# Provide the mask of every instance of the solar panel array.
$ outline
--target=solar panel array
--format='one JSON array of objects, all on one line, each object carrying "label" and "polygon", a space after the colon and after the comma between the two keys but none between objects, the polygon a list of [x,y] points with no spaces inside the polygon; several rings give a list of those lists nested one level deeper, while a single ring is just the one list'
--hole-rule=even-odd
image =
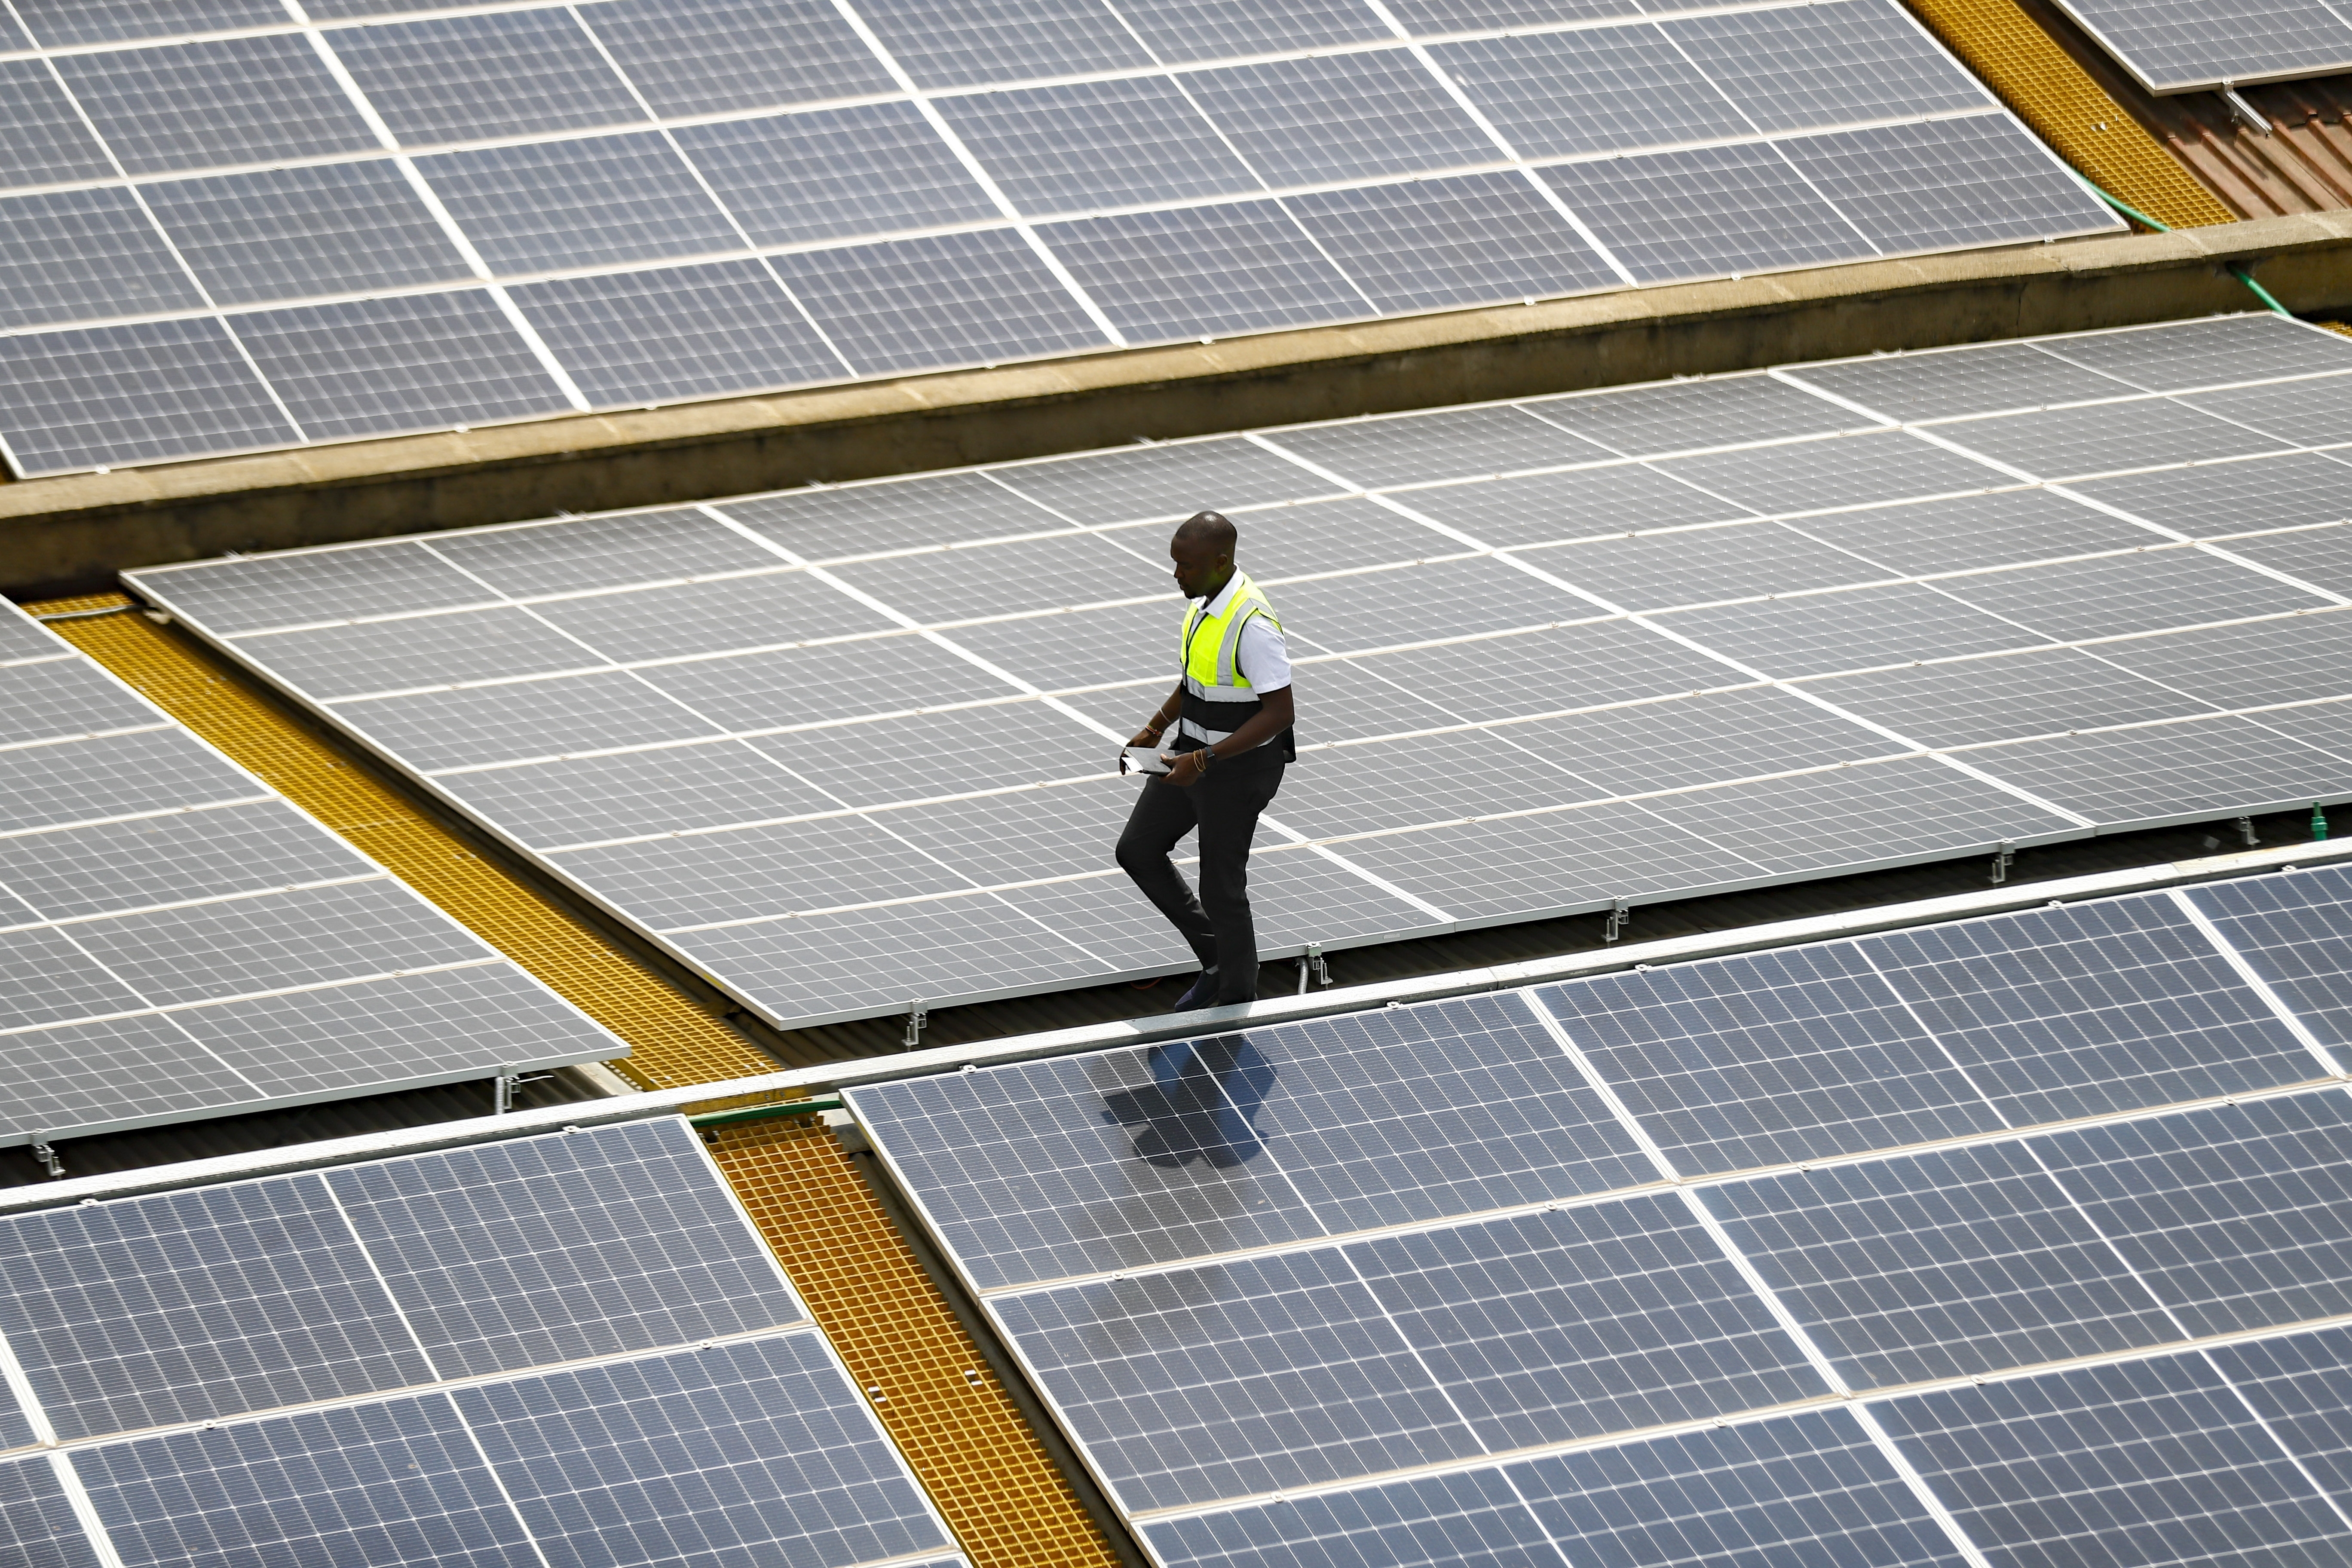
[{"label": "solar panel array", "polygon": [[1448,0],[1124,0],[1116,6],[1061,0],[610,0],[581,5],[412,5],[207,0],[199,5],[18,5],[0,37],[0,452],[27,475],[665,402],[1854,259],[2109,231],[2120,223],[1892,0],[1715,6]]},{"label": "solar panel array", "polygon": [[950,1536],[689,1127],[674,1118],[0,1218],[0,1342],[10,1354],[1,1404],[0,1468],[0,1544],[11,1562],[58,1568],[301,1563],[589,1565],[773,1563],[814,1568],[879,1563],[963,1568]]},{"label": "solar panel array", "polygon": [[2152,91],[2166,94],[2305,78],[2352,70],[2352,12],[2325,0],[2060,0],[2105,50]]},{"label": "solar panel array", "polygon": [[353,848],[14,605],[0,600],[0,1146],[626,1056],[628,1047]]},{"label": "solar panel array", "polygon": [[1261,942],[1275,955],[1944,856],[2352,795],[2352,342],[2269,316],[1939,352],[1293,428],[724,501],[139,572],[131,584],[783,1026],[1184,970],[1193,960],[1110,861],[1137,782],[1106,771],[1171,682],[1181,605],[1165,574],[1167,520],[1213,506],[1237,518],[1243,563],[1267,588],[1294,647],[1303,744],[1251,862]]},{"label": "solar panel array", "polygon": [[2352,1543],[2352,868],[2330,868],[2078,904],[1211,1037],[850,1089],[850,1105],[1094,1468],[1163,1567],[1353,1563],[1629,1568],[1705,1563],[2023,1564],[2341,1562]]}]

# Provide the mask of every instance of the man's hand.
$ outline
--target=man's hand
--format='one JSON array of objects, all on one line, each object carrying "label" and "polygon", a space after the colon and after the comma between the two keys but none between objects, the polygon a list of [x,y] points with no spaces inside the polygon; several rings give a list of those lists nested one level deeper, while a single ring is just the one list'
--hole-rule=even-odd
[{"label": "man's hand", "polygon": [[1137,731],[1126,743],[1128,747],[1146,747],[1157,744],[1165,728],[1164,723],[1152,723]]},{"label": "man's hand", "polygon": [[1165,776],[1169,783],[1179,787],[1189,787],[1205,774],[1208,766],[1203,760],[1206,754],[1205,749],[1179,753]]}]

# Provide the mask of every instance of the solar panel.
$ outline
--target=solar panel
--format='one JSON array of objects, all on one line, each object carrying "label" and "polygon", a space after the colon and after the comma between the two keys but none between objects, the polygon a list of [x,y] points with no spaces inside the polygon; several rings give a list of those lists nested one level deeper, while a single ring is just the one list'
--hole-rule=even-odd
[{"label": "solar panel", "polygon": [[[42,330],[17,355],[70,361],[78,328],[107,330],[123,371],[68,365],[58,387],[0,382],[0,428],[54,427],[9,443],[16,471],[35,474],[537,416],[575,406],[610,408],[1561,295],[1649,281],[2116,229],[2116,222],[1887,0],[1841,0],[1835,17],[1803,19],[1764,4],[1664,28],[1619,5],[1411,8],[1397,16],[1313,0],[1269,10],[1217,0],[1135,0],[1115,12],[1069,0],[891,0],[846,14],[806,0],[610,0],[583,10],[532,0],[496,13],[419,16],[380,0],[327,0],[298,22],[249,0],[215,5],[36,6],[23,59],[0,61],[0,191],[85,181],[89,188],[0,199],[24,215],[14,325]],[[272,357],[288,312],[347,312],[353,295],[377,300],[361,327],[378,357],[326,408],[310,384],[325,354]],[[218,308],[219,384],[143,414],[155,430],[124,429],[120,411],[174,363],[157,314]],[[636,274],[655,260],[735,268],[699,283]],[[486,279],[519,292],[450,335]],[[132,203],[132,179],[179,249],[164,251]],[[452,396],[488,379],[527,383],[511,396]],[[1432,53],[1399,47],[1398,25],[1440,37]],[[507,341],[516,306],[539,328],[529,343]],[[357,396],[374,379],[411,395]]]},{"label": "solar panel", "polygon": [[[2352,1105],[2252,988],[2186,909],[2311,910],[2302,922],[2210,924],[2266,975],[2334,974],[2345,943],[2324,914],[2351,872],[2293,873],[1579,979],[1538,989],[850,1088],[848,1105],[1093,1467],[1161,1561],[1194,1564],[1798,1562],[2165,1562],[2158,1544],[2316,1564],[2340,1550],[2341,1521],[2312,1482],[2342,1493],[2352,1470],[2343,1179]],[[1547,1106],[1567,1157],[1507,1163],[1465,1183],[1464,1157],[1541,1145],[1464,1126],[1465,1110],[1518,1130]],[[1985,987],[1965,996],[1927,984],[1905,955],[1975,949]],[[2074,1059],[1984,1047],[2000,1027],[2074,1045]],[[2266,1072],[2247,1040],[2266,1039],[2301,1064]],[[2125,1046],[2124,1013],[2175,1032]],[[2244,1033],[2180,1027],[2238,1008]]]},{"label": "solar panel", "polygon": [[2067,9],[2111,55],[2154,93],[2171,93],[2323,75],[2342,70],[2352,61],[2352,24],[2325,0],[2197,0],[2189,5],[2159,6],[2128,0],[2067,0]]},{"label": "solar panel", "polygon": [[16,729],[0,745],[0,962],[11,982],[0,1004],[1,1141],[20,1143],[494,1074],[625,1055],[622,1044],[364,858],[13,607],[7,608],[0,674]]},{"label": "solar panel", "polygon": [[[684,1561],[695,1553],[767,1557],[824,1568],[926,1559],[962,1568],[944,1527],[692,1131],[674,1118],[20,1215],[0,1221],[1,1328],[37,1400],[43,1440],[68,1446],[0,1463],[0,1537],[33,1564],[187,1564],[294,1560],[489,1563]],[[17,1447],[31,1437],[19,1420],[0,1440]]]},{"label": "solar panel", "polygon": [[[781,1025],[1172,972],[1183,959],[1121,886],[1108,855],[1131,784],[1107,779],[1115,747],[1164,694],[1178,605],[1165,566],[1164,528],[1200,509],[1228,510],[1292,641],[1305,746],[1257,860],[1263,946],[1269,954],[1914,860],[2352,795],[2338,709],[2276,706],[2344,698],[2345,612],[2220,550],[2004,474],[1820,395],[1821,382],[1916,411],[2012,407],[2021,396],[2124,388],[2092,412],[2151,406],[2121,375],[2197,385],[2254,362],[2342,365],[2352,350],[2295,325],[2252,318],[1904,356],[1189,440],[652,510],[134,573],[137,586],[619,911]],[[58,808],[80,813],[75,791],[152,793],[135,766],[58,785]],[[2188,478],[2289,460],[2261,458],[2163,470]],[[81,744],[146,758],[154,743],[121,736]],[[2150,348],[2174,333],[2185,369]]]}]

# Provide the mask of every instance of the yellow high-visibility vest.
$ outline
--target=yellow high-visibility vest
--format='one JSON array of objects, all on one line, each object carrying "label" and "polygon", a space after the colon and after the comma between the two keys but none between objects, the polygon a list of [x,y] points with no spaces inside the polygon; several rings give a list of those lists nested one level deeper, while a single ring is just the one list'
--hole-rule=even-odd
[{"label": "yellow high-visibility vest", "polygon": [[1181,652],[1185,694],[1181,731],[1209,744],[1224,738],[1258,711],[1259,698],[1237,666],[1236,657],[1243,629],[1251,619],[1263,616],[1278,629],[1281,623],[1262,591],[1245,574],[1237,572],[1230,583],[1223,614],[1210,615],[1208,605],[1215,598],[1188,607],[1183,624]]}]

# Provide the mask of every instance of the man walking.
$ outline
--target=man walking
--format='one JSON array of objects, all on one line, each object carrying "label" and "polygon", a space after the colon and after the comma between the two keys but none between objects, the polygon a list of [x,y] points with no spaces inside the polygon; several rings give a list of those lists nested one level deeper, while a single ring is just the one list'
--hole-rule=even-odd
[{"label": "man walking", "polygon": [[[1182,626],[1181,679],[1153,717],[1128,743],[1137,747],[1159,745],[1173,722],[1176,760],[1167,773],[1148,778],[1117,847],[1118,862],[1192,947],[1204,969],[1177,1004],[1178,1010],[1251,1001],[1256,997],[1257,950],[1246,887],[1247,858],[1258,816],[1278,789],[1286,763],[1295,759],[1293,677],[1279,622],[1261,590],[1234,565],[1236,530],[1223,515],[1203,510],[1181,525],[1169,546],[1176,583],[1190,601]],[[1200,840],[1199,896],[1188,888],[1169,857],[1174,845],[1197,827]]]}]

